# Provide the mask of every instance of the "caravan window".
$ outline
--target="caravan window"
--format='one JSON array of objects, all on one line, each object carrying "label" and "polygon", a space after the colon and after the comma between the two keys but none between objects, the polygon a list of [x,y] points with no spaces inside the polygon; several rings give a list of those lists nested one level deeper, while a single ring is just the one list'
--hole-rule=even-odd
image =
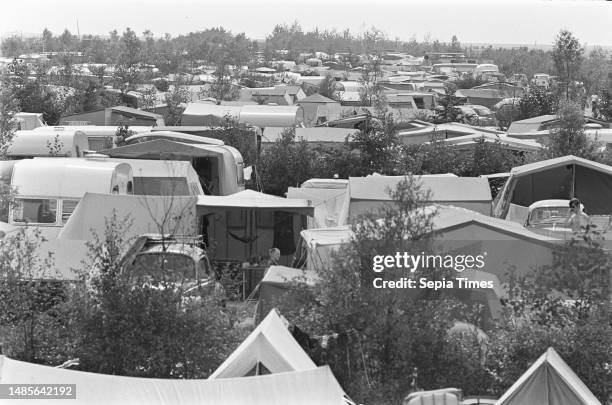
[{"label": "caravan window", "polygon": [[89,149],[95,151],[99,151],[107,149],[111,149],[113,146],[113,136],[105,136],[101,137],[88,137],[88,145]]},{"label": "caravan window", "polygon": [[48,224],[56,224],[57,204],[57,200],[53,199],[16,199],[16,204],[13,210],[13,222]]},{"label": "caravan window", "polygon": [[62,223],[65,224],[68,220],[71,215],[78,204],[79,200],[63,200],[62,203]]}]

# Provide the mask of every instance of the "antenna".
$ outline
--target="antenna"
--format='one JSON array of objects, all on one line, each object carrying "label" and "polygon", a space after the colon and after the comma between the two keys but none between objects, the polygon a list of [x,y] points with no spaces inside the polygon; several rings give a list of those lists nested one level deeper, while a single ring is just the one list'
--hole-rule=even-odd
[{"label": "antenna", "polygon": [[79,40],[81,39],[80,35],[80,31],[79,26],[78,19],[76,20],[77,28],[77,33]]}]

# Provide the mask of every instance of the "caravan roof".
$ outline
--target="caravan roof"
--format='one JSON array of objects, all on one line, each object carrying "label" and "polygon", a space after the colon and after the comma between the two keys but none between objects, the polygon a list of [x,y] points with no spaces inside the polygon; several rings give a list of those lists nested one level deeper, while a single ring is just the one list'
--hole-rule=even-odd
[{"label": "caravan roof", "polygon": [[30,196],[54,196],[82,198],[85,193],[90,192],[109,194],[115,177],[120,173],[131,182],[132,176],[132,170],[129,164],[104,160],[71,158],[37,158],[23,160],[15,163],[12,178],[12,186],[17,188],[19,195]]},{"label": "caravan roof", "polygon": [[[81,125],[80,125],[78,126],[47,126],[35,128],[33,131],[40,132],[58,132],[77,131],[81,131],[90,136],[106,136],[115,134],[119,126],[116,125],[112,126]],[[137,133],[146,132],[151,131],[152,126],[129,126],[128,129]]]},{"label": "caravan roof", "polygon": [[88,148],[88,142],[86,134],[79,130],[65,131],[58,131],[48,130],[46,131],[16,131],[7,150],[7,156],[12,157],[48,157],[52,155],[60,157],[81,157]]},{"label": "caravan roof", "polygon": [[156,131],[154,132],[145,132],[130,136],[125,140],[127,144],[131,144],[150,141],[160,139],[164,139],[188,143],[206,144],[215,145],[224,145],[224,142],[218,139],[195,135],[185,134],[185,133],[170,131]]}]

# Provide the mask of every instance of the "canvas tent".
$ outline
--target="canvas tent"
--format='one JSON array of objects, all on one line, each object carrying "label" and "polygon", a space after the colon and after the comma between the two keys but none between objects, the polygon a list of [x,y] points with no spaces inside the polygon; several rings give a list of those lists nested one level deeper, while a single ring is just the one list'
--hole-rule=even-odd
[{"label": "canvas tent", "polygon": [[287,193],[288,198],[306,199],[311,201],[314,208],[314,216],[308,219],[308,228],[323,228],[337,225],[340,213],[346,197],[347,188],[311,188],[313,187],[299,188],[289,187]]},{"label": "canvas tent", "polygon": [[199,196],[197,204],[197,215],[206,217],[207,233],[211,239],[216,244],[215,255],[218,260],[227,258],[244,260],[257,256],[267,256],[270,248],[275,247],[281,250],[281,261],[286,264],[295,251],[298,235],[301,229],[306,228],[306,216],[313,216],[314,209],[308,200],[285,198],[269,195],[251,190],[247,190],[228,196]]},{"label": "canvas tent", "polygon": [[[453,177],[442,175],[444,176],[415,176],[415,180],[421,183],[424,191],[429,190],[431,194],[428,202],[439,204],[452,205],[467,208],[485,215],[491,215],[491,192],[487,179],[474,177]],[[405,176],[391,176],[372,175],[365,177],[350,177],[348,191],[338,224],[342,225],[367,212],[375,212],[385,204],[393,203],[388,191],[394,190],[398,183],[405,179]]]},{"label": "canvas tent", "polygon": [[516,223],[480,214],[471,210],[452,206],[437,206],[437,214],[433,219],[433,225],[436,236],[437,250],[441,252],[457,252],[457,254],[486,254],[486,265],[483,270],[490,272],[504,282],[509,266],[514,266],[517,275],[525,275],[535,268],[552,264],[554,250],[560,242],[558,239],[533,232]]},{"label": "canvas tent", "polygon": [[[53,404],[80,405],[116,404],[145,405],[191,404],[210,405],[310,405],[315,404],[328,405],[347,405],[347,397],[328,366],[319,367],[306,370],[243,378],[227,378],[208,380],[188,380],[127,377],[69,370],[23,362],[0,356],[0,384],[74,384],[76,388],[76,399],[53,399]],[[19,399],[19,404],[41,404],[40,399]]]},{"label": "canvas tent", "polygon": [[353,234],[348,226],[334,227],[302,230],[300,234],[302,243],[300,247],[299,255],[296,253],[296,261],[303,264],[304,268],[321,271],[331,264],[333,252],[340,248],[344,244],[349,242]]},{"label": "canvas tent", "polygon": [[263,369],[272,374],[297,371],[303,371],[317,369],[314,363],[289,332],[287,321],[273,309],[240,345],[212,374],[208,379],[221,379],[259,375]]},{"label": "canvas tent", "polygon": [[291,294],[292,289],[298,284],[304,284],[309,287],[312,287],[320,280],[315,270],[305,270],[283,266],[270,266],[258,286],[259,296],[256,319],[260,320],[267,314],[278,299],[282,299],[286,302],[289,302],[297,308],[303,305],[298,296]]},{"label": "canvas tent", "polygon": [[[477,255],[486,253],[485,266],[483,270],[496,276],[499,280],[504,281],[509,266],[514,266],[517,274],[525,275],[533,268],[552,264],[553,253],[560,240],[533,232],[514,222],[491,217],[465,208],[443,205],[436,205],[426,208],[434,210],[436,214],[433,218],[433,228],[435,235],[435,251],[442,253],[465,254]],[[301,232],[302,241],[306,258],[298,257],[298,261],[306,268],[320,270],[330,266],[332,262],[332,253],[350,241],[353,234],[348,225],[334,228],[308,229]]]},{"label": "canvas tent", "polygon": [[[129,218],[133,222],[127,231],[126,238],[137,236],[147,233],[167,233],[189,235],[196,235],[196,196],[132,196],[110,195],[87,193],[79,203],[59,234],[57,239],[86,240],[92,240],[92,231],[100,236],[104,235],[106,222],[116,215],[118,221],[122,222]],[[168,218],[161,230],[162,218],[163,218]]]},{"label": "canvas tent", "polygon": [[496,405],[516,405],[523,404],[546,405],[601,405],[601,403],[551,346],[504,394],[496,403]]},{"label": "canvas tent", "polygon": [[532,203],[542,200],[579,198],[585,207],[585,212],[589,215],[612,215],[612,167],[607,165],[595,162],[574,156],[569,155],[533,163],[513,168],[507,181],[494,202],[494,216],[522,223],[527,219],[528,208]]}]

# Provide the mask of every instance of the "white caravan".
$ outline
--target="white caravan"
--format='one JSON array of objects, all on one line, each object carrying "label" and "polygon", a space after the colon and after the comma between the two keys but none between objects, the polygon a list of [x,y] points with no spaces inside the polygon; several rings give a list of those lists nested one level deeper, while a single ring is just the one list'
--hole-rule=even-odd
[{"label": "white caravan", "polygon": [[134,183],[131,166],[127,163],[115,162],[94,158],[33,158],[14,162],[11,179],[11,186],[16,189],[17,195],[15,200],[16,204],[9,214],[9,223],[18,226],[36,226],[48,240],[55,238],[74,210],[80,200],[86,192],[108,194],[133,194]]}]

